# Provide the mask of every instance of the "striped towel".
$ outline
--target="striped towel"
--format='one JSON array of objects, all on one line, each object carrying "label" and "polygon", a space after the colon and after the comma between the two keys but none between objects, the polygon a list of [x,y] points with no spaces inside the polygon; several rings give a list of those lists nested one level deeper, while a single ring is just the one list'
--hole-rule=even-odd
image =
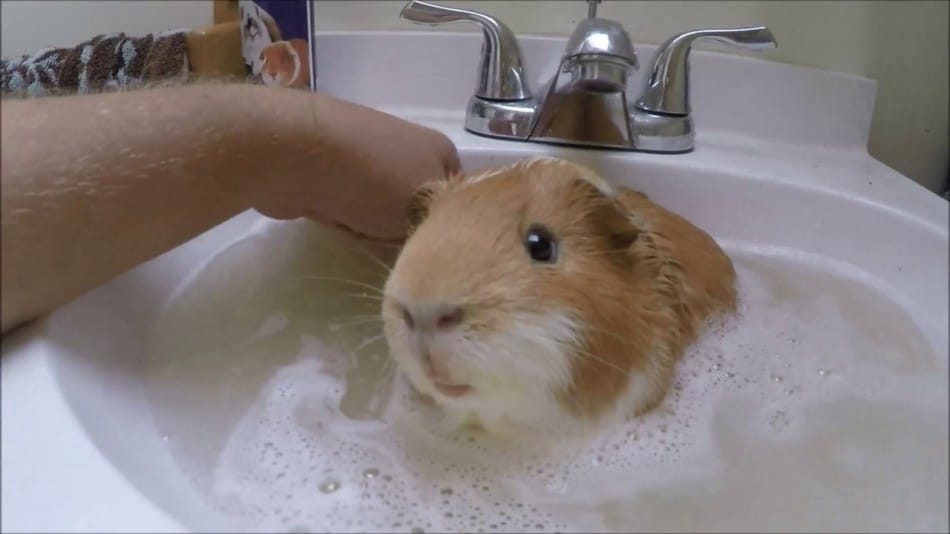
[{"label": "striped towel", "polygon": [[183,30],[150,34],[142,37],[130,37],[123,33],[99,35],[72,48],[47,48],[19,58],[3,58],[0,62],[0,90],[4,95],[31,96],[70,93],[86,93],[137,85],[173,77],[188,78],[188,68],[186,34]]}]

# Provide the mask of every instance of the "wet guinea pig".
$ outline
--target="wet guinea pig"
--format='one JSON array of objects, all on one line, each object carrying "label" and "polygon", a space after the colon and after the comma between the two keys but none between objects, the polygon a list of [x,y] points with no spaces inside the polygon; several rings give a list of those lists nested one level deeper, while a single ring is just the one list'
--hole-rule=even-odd
[{"label": "wet guinea pig", "polygon": [[664,397],[677,360],[713,314],[735,310],[735,272],[731,262],[709,235],[635,191],[609,184],[589,170],[560,159],[534,158],[475,176],[459,176],[422,186],[413,200],[410,213],[413,230],[385,283],[382,313],[390,353],[412,385],[462,422],[476,422],[488,430],[505,428],[556,429],[572,422],[602,421],[606,417],[642,413]]}]

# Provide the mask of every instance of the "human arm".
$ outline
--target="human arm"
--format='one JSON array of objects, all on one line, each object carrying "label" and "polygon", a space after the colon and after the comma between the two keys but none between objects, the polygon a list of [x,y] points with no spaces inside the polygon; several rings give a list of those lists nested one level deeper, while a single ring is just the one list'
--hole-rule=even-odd
[{"label": "human arm", "polygon": [[184,242],[250,207],[277,218],[308,216],[326,222],[337,222],[374,238],[399,239],[406,231],[402,214],[406,202],[417,184],[453,171],[458,165],[454,147],[440,134],[366,108],[310,92],[245,85],[212,84],[161,88],[105,94],[2,101],[2,250],[0,254],[3,332],[48,312],[117,275]]}]

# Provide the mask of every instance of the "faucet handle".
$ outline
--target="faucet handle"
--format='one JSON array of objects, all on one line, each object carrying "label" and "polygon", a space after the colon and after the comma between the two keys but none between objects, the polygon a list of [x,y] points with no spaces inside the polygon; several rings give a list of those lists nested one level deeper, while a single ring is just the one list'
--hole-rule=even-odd
[{"label": "faucet handle", "polygon": [[688,31],[672,37],[660,46],[650,75],[647,79],[646,86],[636,107],[647,112],[663,115],[684,116],[690,114],[689,83],[689,69],[688,58],[692,43],[698,39],[710,39],[752,50],[763,50],[776,47],[777,43],[771,31],[765,26],[728,29],[708,29]]},{"label": "faucet handle", "polygon": [[485,100],[500,101],[519,101],[531,98],[519,45],[514,33],[503,23],[496,18],[480,12],[443,6],[420,0],[410,0],[403,8],[400,14],[402,18],[418,23],[436,25],[449,22],[464,21],[476,23],[483,29],[484,38],[479,69],[479,79],[475,95]]}]

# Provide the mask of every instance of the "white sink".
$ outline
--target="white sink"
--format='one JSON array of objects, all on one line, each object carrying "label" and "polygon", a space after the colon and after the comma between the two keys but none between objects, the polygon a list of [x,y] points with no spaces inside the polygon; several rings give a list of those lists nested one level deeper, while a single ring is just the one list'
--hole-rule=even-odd
[{"label": "white sink", "polygon": [[[472,83],[479,35],[408,32],[321,34],[319,62],[322,88],[442,130],[457,143],[466,170],[505,164],[527,155],[553,154],[589,165],[614,182],[632,186],[711,233],[734,259],[742,276],[758,280],[773,305],[794,311],[780,328],[799,329],[802,340],[827,349],[821,368],[790,370],[761,405],[732,408],[725,396],[717,409],[758,417],[795,387],[794,380],[830,380],[841,398],[801,407],[800,424],[832,427],[821,435],[838,443],[881,439],[881,446],[864,450],[871,457],[834,458],[830,448],[805,451],[793,442],[766,446],[738,442],[746,463],[732,464],[738,451],[721,451],[719,461],[742,469],[703,482],[713,496],[682,495],[675,510],[659,484],[648,499],[655,516],[630,518],[616,511],[606,523],[611,529],[876,529],[948,530],[948,464],[948,203],[868,156],[864,149],[875,87],[869,80],[698,51],[694,56],[697,150],[681,156],[598,151],[500,141],[473,136],[461,130],[463,107]],[[264,384],[320,344],[341,340],[353,346],[372,328],[334,316],[331,309],[360,288],[345,288],[323,277],[339,277],[375,284],[382,272],[340,238],[307,222],[274,222],[249,211],[71,303],[43,321],[4,340],[2,367],[2,527],[4,531],[221,531],[235,526],[204,499],[227,443],[259,397]],[[854,479],[889,480],[868,502],[846,501],[865,517],[843,510],[838,518],[813,501],[810,488],[795,486],[797,479],[764,480],[776,455],[809,457],[830,471],[860,461]],[[718,521],[705,511],[717,491],[738,484],[784,494],[773,498],[756,491],[742,497],[765,512]],[[536,76],[550,71],[562,40],[536,37],[523,43]],[[371,402],[354,391],[344,398],[346,414],[369,420]],[[764,327],[754,340],[761,347],[779,352],[779,333]],[[358,365],[372,368],[382,346],[368,342]],[[772,508],[785,498],[825,518],[824,524],[793,506]],[[886,449],[892,465],[876,468],[874,454]],[[387,68],[419,74],[409,79],[390,79]],[[736,363],[738,372],[750,374],[757,363]],[[372,301],[347,311],[372,314]],[[820,491],[836,491],[830,481]]]}]

